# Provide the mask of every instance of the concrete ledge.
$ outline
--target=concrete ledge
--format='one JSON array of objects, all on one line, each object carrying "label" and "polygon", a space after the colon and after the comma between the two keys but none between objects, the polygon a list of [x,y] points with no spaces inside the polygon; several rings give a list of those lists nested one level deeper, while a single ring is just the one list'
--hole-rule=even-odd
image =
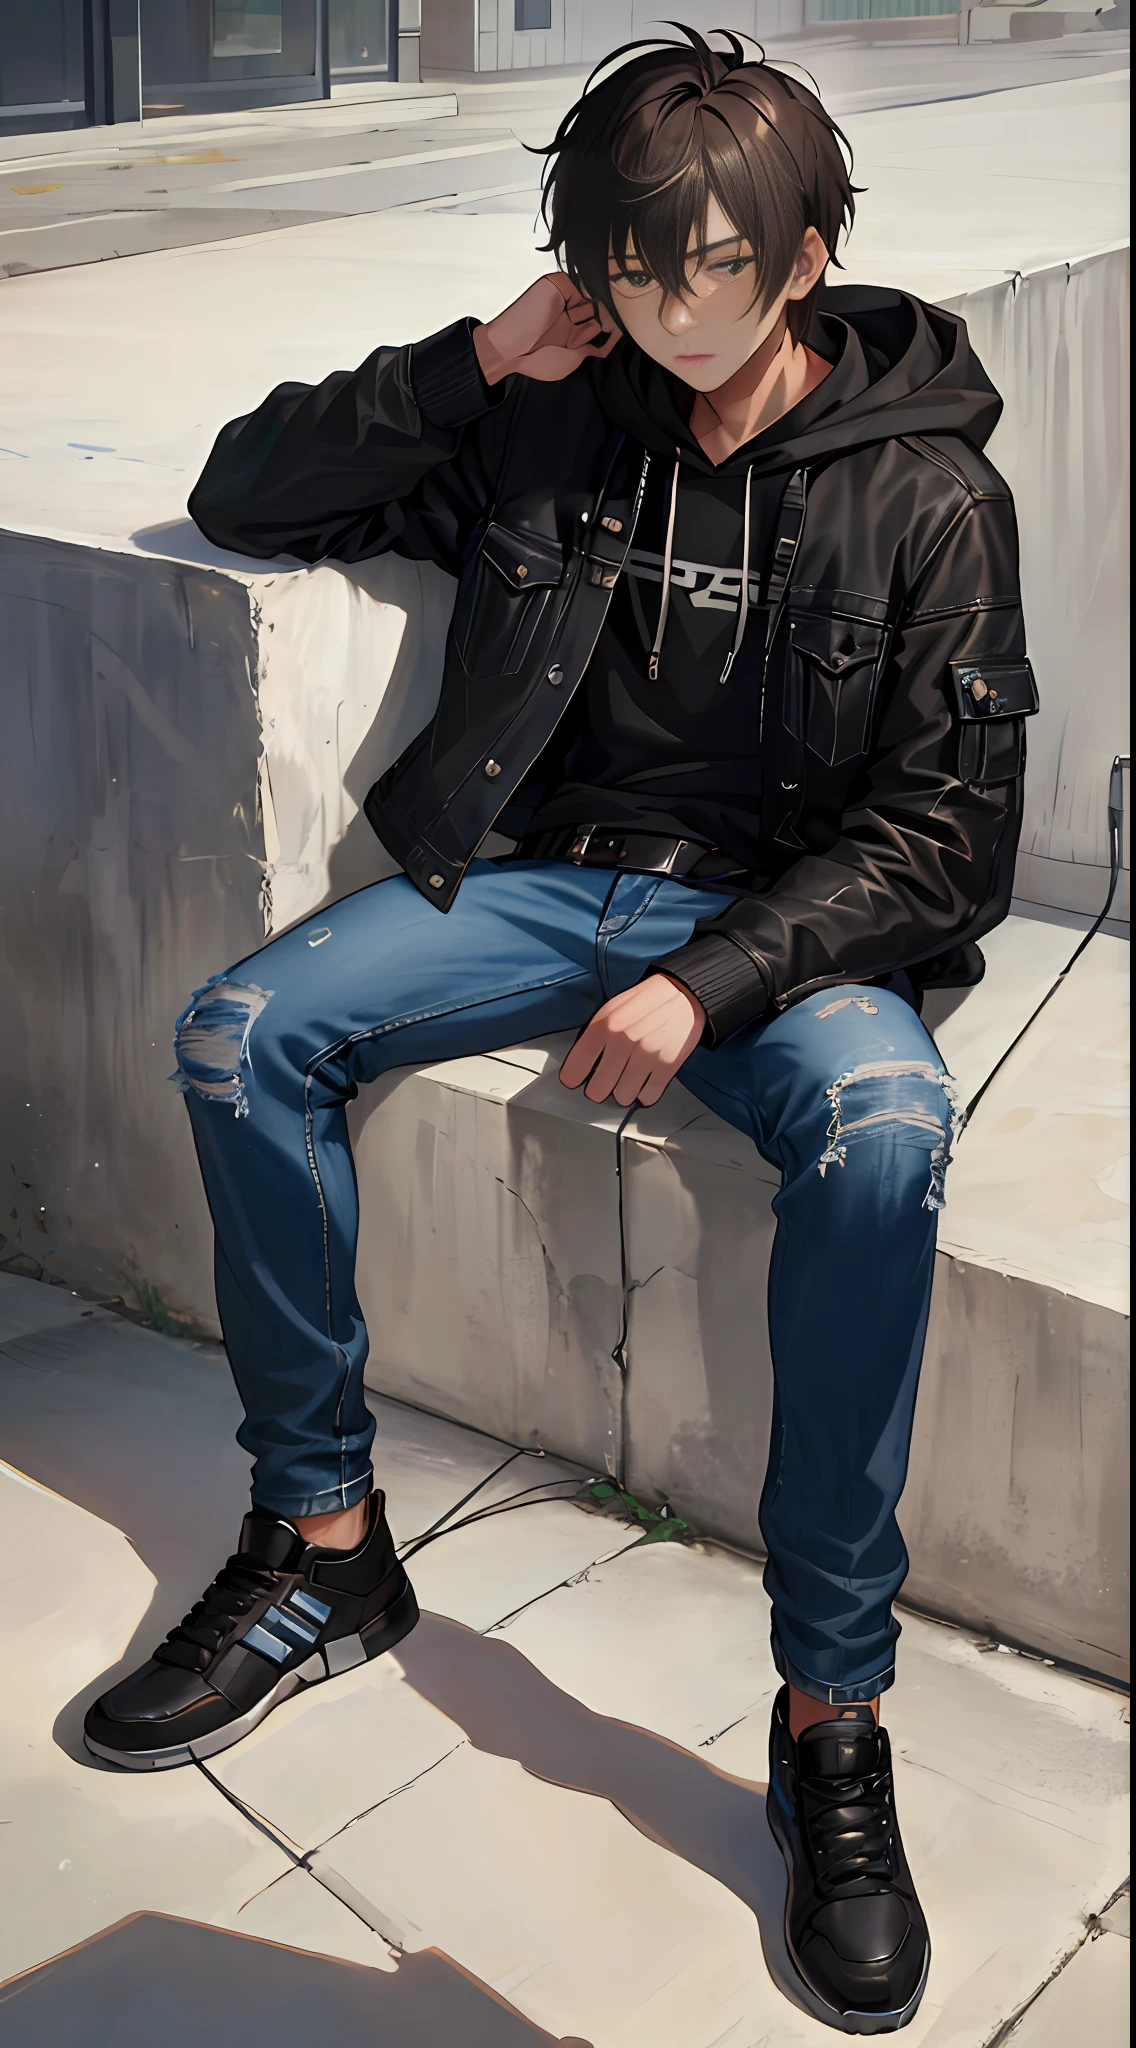
[{"label": "concrete ledge", "polygon": [[[767,1454],[773,1390],[764,1305],[777,1177],[746,1140],[674,1083],[661,1103],[625,1125],[561,1088],[556,1075],[571,1035],[391,1076],[351,1110],[363,1207],[357,1279],[373,1342],[368,1384],[460,1420],[615,1473],[641,1498],[668,1501],[701,1531],[760,1551],[757,1507]],[[1100,936],[992,1084],[960,1146],[948,1185],[911,1472],[900,1516],[913,1558],[908,1597],[929,1611],[1117,1679],[1127,1675],[1127,1491],[1126,942]],[[936,1022],[942,1053],[971,1098],[1016,1036],[1077,942],[1066,928],[1014,918],[988,941],[988,980]]]}]

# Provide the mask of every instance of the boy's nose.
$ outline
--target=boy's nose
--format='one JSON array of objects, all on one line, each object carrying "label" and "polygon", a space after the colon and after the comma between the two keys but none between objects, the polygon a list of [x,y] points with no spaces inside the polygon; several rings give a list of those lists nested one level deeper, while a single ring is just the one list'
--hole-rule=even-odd
[{"label": "boy's nose", "polygon": [[678,297],[665,297],[662,304],[659,315],[660,324],[668,334],[677,335],[687,332],[696,324],[694,313],[686,300]]}]

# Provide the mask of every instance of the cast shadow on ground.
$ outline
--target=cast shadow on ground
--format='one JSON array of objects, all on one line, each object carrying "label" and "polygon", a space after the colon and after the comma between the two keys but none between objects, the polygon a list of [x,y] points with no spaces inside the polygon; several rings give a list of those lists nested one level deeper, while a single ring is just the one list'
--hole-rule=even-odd
[{"label": "cast shadow on ground", "polygon": [[784,1940],[785,1870],[765,1819],[765,1784],[733,1777],[686,1748],[639,1726],[597,1714],[547,1679],[523,1654],[494,1634],[482,1635],[444,1617],[425,1613],[417,1629],[398,1647],[397,1659],[413,1689],[462,1729],[475,1749],[514,1760],[535,1776],[561,1787],[605,1799],[647,1838],[724,1885],[755,1915],[768,1974],[793,2007],[807,2011],[795,1992]]},{"label": "cast shadow on ground", "polygon": [[[224,1361],[161,1339],[162,1370],[155,1370],[155,1335],[111,1317],[6,1345],[0,1404],[7,1455],[21,1470],[121,1530],[158,1581],[153,1598],[117,1665],[99,1674],[60,1711],[53,1731],[56,1744],[85,1768],[111,1770],[82,1746],[82,1721],[89,1702],[148,1655],[167,1628],[188,1608],[232,1544],[247,1498],[247,1460],[232,1440],[239,1407]],[[515,1760],[540,1779],[610,1801],[641,1833],[726,1886],[755,1914],[771,1978],[795,2004],[780,1928],[785,1877],[764,1817],[764,1787],[729,1776],[702,1758],[642,1728],[597,1714],[549,1681],[509,1643],[428,1613],[397,1653],[409,1684],[463,1730],[474,1747]]]},{"label": "cast shadow on ground", "polygon": [[[81,1725],[88,1703],[142,1660],[194,1600],[232,1546],[247,1499],[248,1461],[232,1440],[240,1407],[222,1356],[210,1357],[113,1317],[95,1318],[5,1344],[0,1411],[6,1454],[20,1470],[122,1531],[159,1583],[118,1664],[94,1677],[55,1719],[54,1741],[81,1766],[110,1770],[82,1748]],[[763,1786],[732,1777],[701,1757],[645,1729],[595,1713],[548,1680],[512,1644],[427,1614],[397,1653],[410,1685],[464,1730],[473,1746],[510,1759],[546,1781],[608,1800],[644,1835],[725,1885],[755,1914],[771,1978],[795,2004],[782,1936],[783,1870],[765,1823]]]},{"label": "cast shadow on ground", "polygon": [[6,1459],[20,1471],[122,1532],[157,1582],[150,1602],[116,1665],[96,1676],[57,1716],[53,1732],[57,1745],[82,1767],[114,1769],[91,1756],[82,1744],[82,1722],[88,1705],[119,1678],[138,1666],[197,1599],[235,1545],[248,1500],[249,1460],[233,1440],[242,1412],[223,1353],[181,1342],[98,1311],[86,1319],[5,1342],[0,1377],[0,1433]]},{"label": "cast shadow on ground", "polygon": [[8,2048],[198,2048],[243,2048],[250,2042],[271,2041],[274,2048],[309,2048],[317,2042],[368,2044],[368,2048],[592,2048],[583,2038],[550,2035],[434,1949],[402,1957],[396,1969],[381,1969],[295,1949],[167,1915],[142,1912],[128,1918],[0,1987],[0,2031]]}]

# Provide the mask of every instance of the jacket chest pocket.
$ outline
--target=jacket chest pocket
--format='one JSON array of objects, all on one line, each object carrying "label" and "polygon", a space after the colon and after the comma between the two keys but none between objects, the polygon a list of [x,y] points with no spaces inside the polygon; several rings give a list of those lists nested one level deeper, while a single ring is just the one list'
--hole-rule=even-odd
[{"label": "jacket chest pocket", "polygon": [[884,629],[880,626],[819,616],[790,619],[784,720],[790,732],[827,766],[836,766],[866,753],[884,642]]},{"label": "jacket chest pocket", "polygon": [[548,613],[564,571],[564,549],[545,537],[515,530],[494,522],[487,527],[478,553],[464,576],[455,612],[454,640],[468,675],[472,678],[515,675],[524,667],[540,625]]}]

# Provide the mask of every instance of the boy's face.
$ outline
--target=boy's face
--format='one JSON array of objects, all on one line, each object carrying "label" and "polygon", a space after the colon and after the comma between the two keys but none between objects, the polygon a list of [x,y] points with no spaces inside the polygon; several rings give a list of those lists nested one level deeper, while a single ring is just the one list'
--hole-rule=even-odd
[{"label": "boy's face", "polygon": [[785,287],[767,304],[756,290],[755,262],[749,243],[740,237],[715,198],[710,199],[705,226],[705,245],[700,259],[696,237],[691,234],[686,293],[679,299],[668,297],[629,249],[627,274],[620,273],[612,260],[609,272],[611,298],[625,331],[647,355],[697,391],[715,392],[742,368],[778,323],[787,299],[804,297],[822,273],[828,255],[814,228],[807,229],[794,272]]}]

